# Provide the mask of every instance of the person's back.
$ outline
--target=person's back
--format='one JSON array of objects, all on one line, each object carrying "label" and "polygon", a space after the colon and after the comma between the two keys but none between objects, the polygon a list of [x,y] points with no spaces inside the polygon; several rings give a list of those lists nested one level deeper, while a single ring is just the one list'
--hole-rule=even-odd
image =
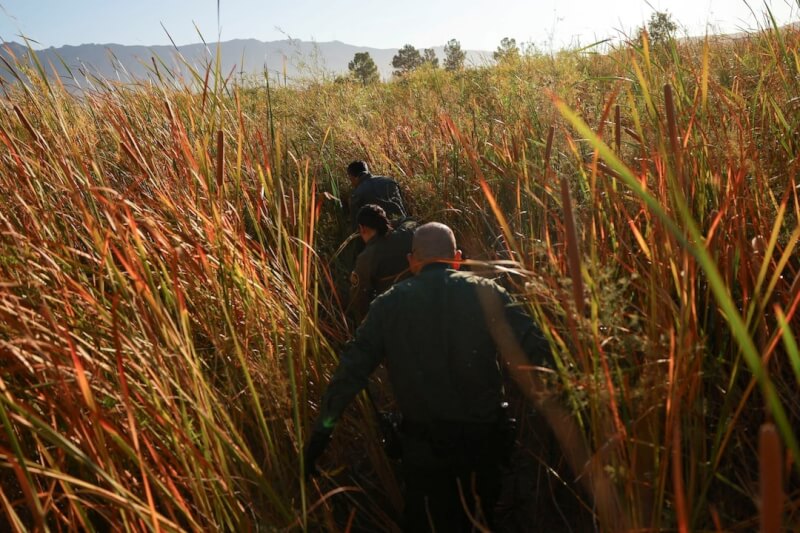
[{"label": "person's back", "polygon": [[375,264],[373,274],[373,279],[376,295],[380,294],[399,281],[409,278],[411,274],[408,268],[407,254],[411,252],[414,232],[418,224],[412,220],[406,220],[376,243],[377,249],[375,253]]},{"label": "person's back", "polygon": [[427,267],[416,276],[396,285],[375,301],[371,312],[402,317],[402,320],[392,320],[390,316],[379,316],[383,336],[394,340],[385,346],[385,359],[398,405],[408,422],[424,424],[446,421],[459,422],[494,422],[503,396],[502,377],[497,360],[497,350],[486,323],[494,318],[485,316],[479,292],[491,293],[500,290],[493,282],[469,273],[461,273],[438,263]]},{"label": "person's back", "polygon": [[350,197],[349,206],[351,221],[351,227],[354,232],[357,228],[356,218],[359,211],[364,205],[373,204],[382,207],[390,220],[396,220],[406,218],[408,214],[402,198],[400,188],[396,181],[388,177],[382,176],[373,176],[369,171],[367,164],[362,161],[354,161],[346,168],[353,187]]},{"label": "person's back", "polygon": [[350,277],[350,293],[349,310],[357,324],[363,319],[372,300],[397,282],[411,276],[408,266],[407,255],[411,252],[413,235],[418,223],[410,219],[401,222],[396,229],[392,227],[385,212],[380,206],[369,204],[359,210],[357,221],[358,230],[366,246],[356,259],[355,266]]},{"label": "person's back", "polygon": [[404,218],[407,214],[403,202],[399,186],[395,180],[385,176],[378,176],[368,175],[363,177],[354,190],[351,198],[356,211],[362,206],[368,204],[374,204],[378,205],[384,209],[390,219]]}]

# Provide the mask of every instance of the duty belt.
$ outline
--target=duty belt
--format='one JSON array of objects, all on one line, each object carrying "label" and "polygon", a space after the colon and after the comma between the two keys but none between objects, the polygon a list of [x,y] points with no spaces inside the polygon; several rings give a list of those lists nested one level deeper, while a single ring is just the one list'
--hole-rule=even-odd
[{"label": "duty belt", "polygon": [[456,437],[460,437],[466,435],[477,435],[490,433],[497,427],[497,421],[485,422],[449,421],[440,420],[425,422],[403,419],[400,425],[400,430],[403,435],[421,439],[425,439],[434,438],[440,435],[448,435]]}]

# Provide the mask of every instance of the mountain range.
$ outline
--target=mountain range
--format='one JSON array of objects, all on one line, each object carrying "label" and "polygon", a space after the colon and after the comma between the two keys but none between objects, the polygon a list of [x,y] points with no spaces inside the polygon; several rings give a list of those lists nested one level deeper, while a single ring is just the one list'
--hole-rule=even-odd
[{"label": "mountain range", "polygon": [[[392,72],[391,61],[398,49],[382,49],[351,45],[337,41],[319,43],[293,39],[265,42],[253,39],[239,39],[215,43],[201,43],[178,46],[140,46],[113,44],[86,44],[75,46],[52,47],[33,51],[49,77],[55,72],[61,77],[82,80],[89,76],[97,76],[104,79],[139,80],[154,78],[159,74],[168,76],[166,69],[185,78],[189,76],[189,64],[203,73],[207,65],[214,62],[219,52],[222,74],[263,75],[265,68],[280,80],[295,80],[299,78],[322,78],[347,73],[347,66],[357,52],[369,52],[384,79],[390,77]],[[30,61],[31,48],[16,42],[8,42],[0,46],[0,57],[13,64],[15,59],[21,62]],[[491,52],[473,50],[467,51],[466,64],[483,64],[491,60]],[[13,76],[8,66],[0,62],[0,77],[9,81]],[[444,57],[444,46],[433,47],[441,62]]]}]

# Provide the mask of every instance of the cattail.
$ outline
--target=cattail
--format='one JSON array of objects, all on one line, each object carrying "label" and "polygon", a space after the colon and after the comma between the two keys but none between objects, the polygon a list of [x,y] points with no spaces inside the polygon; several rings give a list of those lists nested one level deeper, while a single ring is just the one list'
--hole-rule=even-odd
[{"label": "cattail", "polygon": [[217,188],[219,193],[222,194],[224,175],[224,137],[223,133],[220,129],[217,133],[217,159],[216,172]]},{"label": "cattail", "polygon": [[778,533],[781,529],[781,519],[783,504],[781,445],[776,428],[773,423],[766,423],[761,426],[759,438],[760,504],[760,533]]},{"label": "cattail", "polygon": [[564,214],[564,221],[566,233],[569,272],[572,279],[573,294],[575,301],[577,313],[582,317],[584,313],[584,293],[578,242],[578,236],[574,213],[568,183],[566,179],[562,177],[561,182],[561,192]]}]

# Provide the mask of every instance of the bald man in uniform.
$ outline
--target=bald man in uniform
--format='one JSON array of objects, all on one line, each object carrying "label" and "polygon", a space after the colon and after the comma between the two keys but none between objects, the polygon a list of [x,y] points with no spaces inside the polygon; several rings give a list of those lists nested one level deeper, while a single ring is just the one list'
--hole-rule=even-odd
[{"label": "bald man in uniform", "polygon": [[504,399],[503,379],[498,360],[498,351],[525,353],[525,362],[517,356],[512,374],[525,364],[544,364],[550,356],[549,346],[535,323],[501,286],[488,279],[456,270],[461,257],[451,228],[436,222],[420,226],[414,234],[412,251],[407,258],[414,277],[396,284],[374,300],[364,321],[345,348],[338,367],[321,402],[320,412],[304,453],[305,472],[316,472],[315,466],[345,408],[367,384],[369,375],[384,361],[401,415],[402,467],[405,490],[404,531],[469,531],[473,527],[464,509],[465,502],[472,516],[491,526],[494,505],[500,493],[503,448],[507,440],[501,405]]}]

